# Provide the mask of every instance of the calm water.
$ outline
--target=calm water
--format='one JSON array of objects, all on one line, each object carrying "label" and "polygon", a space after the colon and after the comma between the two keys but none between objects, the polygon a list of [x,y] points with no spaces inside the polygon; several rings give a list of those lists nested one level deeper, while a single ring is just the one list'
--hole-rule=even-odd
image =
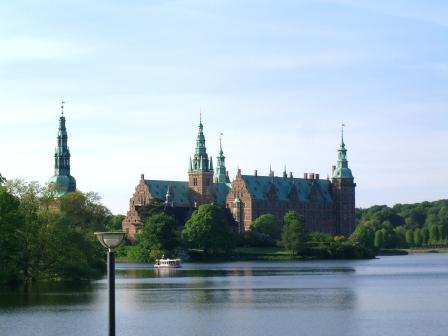
[{"label": "calm water", "polygon": [[[117,264],[117,335],[207,336],[222,335],[258,336],[263,335],[342,335],[346,336],[379,335],[407,336],[418,335],[448,335],[448,254],[422,254],[406,256],[395,256],[365,261],[259,262],[243,262],[212,264],[185,264],[183,269],[166,272],[153,270],[151,266],[139,264]],[[35,286],[28,292],[0,289],[0,335],[61,335],[65,336],[84,335],[107,335],[107,288],[106,279],[81,286],[53,284]]]}]

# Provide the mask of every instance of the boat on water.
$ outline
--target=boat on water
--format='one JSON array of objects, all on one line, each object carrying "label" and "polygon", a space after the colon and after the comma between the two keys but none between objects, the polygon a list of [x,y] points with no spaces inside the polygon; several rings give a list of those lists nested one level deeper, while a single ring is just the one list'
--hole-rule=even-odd
[{"label": "boat on water", "polygon": [[182,267],[181,264],[181,259],[174,259],[164,258],[164,256],[163,255],[161,259],[156,259],[156,261],[154,265],[154,268],[178,268]]}]

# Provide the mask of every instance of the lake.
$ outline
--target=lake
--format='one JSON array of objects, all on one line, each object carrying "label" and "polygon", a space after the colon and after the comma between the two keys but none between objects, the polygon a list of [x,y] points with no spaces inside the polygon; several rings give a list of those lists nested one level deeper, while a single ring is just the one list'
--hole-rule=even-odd
[{"label": "lake", "polygon": [[[307,335],[381,336],[448,335],[448,254],[417,254],[406,256],[385,256],[374,260],[342,261],[250,262],[215,263],[186,263],[181,270],[154,270],[150,264],[117,264],[116,281],[117,335],[124,336],[154,335],[169,336],[216,336]],[[33,335],[94,336],[107,334],[107,283],[106,278],[86,284],[38,284],[27,290],[0,288],[0,335],[28,336]]]}]

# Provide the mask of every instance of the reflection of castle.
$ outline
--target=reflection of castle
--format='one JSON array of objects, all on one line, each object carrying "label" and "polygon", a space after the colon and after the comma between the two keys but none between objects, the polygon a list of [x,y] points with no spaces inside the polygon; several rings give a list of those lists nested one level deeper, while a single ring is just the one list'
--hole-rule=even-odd
[{"label": "reflection of castle", "polygon": [[133,240],[142,226],[138,210],[152,199],[164,200],[166,205],[181,208],[194,208],[201,204],[210,203],[227,208],[232,214],[239,226],[240,231],[249,230],[252,221],[263,214],[269,213],[274,214],[280,221],[288,210],[294,210],[304,215],[306,228],[310,231],[317,231],[334,234],[348,235],[354,230],[355,222],[355,183],[346,158],[346,150],[342,134],[341,144],[338,153],[337,165],[333,166],[332,179],[320,179],[319,174],[305,173],[303,178],[294,178],[292,173],[287,174],[285,170],[282,176],[278,177],[271,170],[269,176],[259,176],[256,171],[251,175],[243,175],[239,168],[235,180],[230,184],[221,144],[216,168],[214,172],[212,158],[207,156],[202,122],[200,121],[194,157],[190,161],[188,173],[189,179],[184,181],[146,180],[143,174],[130,201],[130,208],[122,224],[123,228],[127,233],[129,239]]}]

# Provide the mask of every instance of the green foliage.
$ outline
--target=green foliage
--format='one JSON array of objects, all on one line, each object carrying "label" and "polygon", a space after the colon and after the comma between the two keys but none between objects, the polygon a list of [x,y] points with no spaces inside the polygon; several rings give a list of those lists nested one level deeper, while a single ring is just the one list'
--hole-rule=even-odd
[{"label": "green foliage", "polygon": [[406,229],[406,237],[405,235],[406,242],[409,248],[410,247],[414,246],[414,233],[412,229],[408,229],[407,231]]},{"label": "green foliage", "polygon": [[228,254],[233,250],[235,241],[234,235],[231,232],[227,217],[222,208],[207,204],[203,204],[195,211],[194,211],[191,217],[186,223],[182,233],[183,238],[187,241],[190,247],[203,249],[205,255]]},{"label": "green foliage", "polygon": [[430,226],[429,231],[429,243],[432,244],[436,244],[439,240],[439,230],[437,225],[434,224]]},{"label": "green foliage", "polygon": [[141,233],[137,237],[139,252],[139,257],[143,261],[153,261],[154,259],[161,258],[163,254],[167,257],[175,257],[175,251],[180,245],[180,233],[174,218],[163,213],[158,213],[150,216],[146,222]]},{"label": "green foliage", "polygon": [[270,236],[274,240],[279,240],[281,237],[281,232],[282,228],[280,223],[279,223],[274,215],[270,214],[263,214],[253,221],[251,225],[251,231],[256,233]]},{"label": "green foliage", "polygon": [[282,238],[282,242],[286,249],[288,249],[293,256],[300,254],[304,252],[306,246],[307,236],[305,229],[304,220],[303,216],[300,215],[293,211],[288,211],[284,216],[284,222]]},{"label": "green foliage", "polygon": [[4,178],[1,174],[0,172],[0,186],[2,186],[5,181],[6,183],[6,178]]},{"label": "green foliage", "polygon": [[350,235],[350,240],[360,245],[369,250],[374,250],[374,231],[372,227],[361,223],[356,226],[355,230],[351,236]]},{"label": "green foliage", "polygon": [[119,214],[117,215],[111,215],[108,219],[107,223],[106,224],[106,231],[121,231],[122,229],[122,223],[125,217],[124,215]]},{"label": "green foliage", "polygon": [[418,228],[417,227],[414,231],[414,245],[418,247],[422,246],[422,239],[421,230]]},{"label": "green foliage", "polygon": [[[5,188],[0,193],[1,212],[0,219],[0,230],[4,232],[1,253],[7,255],[10,260],[14,260],[14,269],[8,270],[9,278],[0,275],[0,282],[6,282],[23,281],[28,282],[38,280],[86,279],[98,276],[104,272],[105,268],[104,258],[105,252],[93,235],[93,231],[104,231],[106,222],[111,215],[109,211],[99,203],[99,198],[93,194],[71,193],[61,198],[54,199],[51,188],[42,187],[36,182],[27,183],[21,180],[14,180],[5,182]],[[9,265],[7,259],[4,265]]]},{"label": "green foliage", "polygon": [[24,223],[22,217],[19,213],[19,200],[11,194],[7,192],[5,188],[0,187],[0,266],[0,283],[8,283],[20,281],[21,277],[20,270],[18,266],[21,251],[20,247],[21,245],[19,233],[22,228]]},{"label": "green foliage", "polygon": [[429,230],[425,227],[424,226],[421,230],[422,244],[423,245],[427,245],[429,242]]},{"label": "green foliage", "polygon": [[384,231],[382,230],[377,230],[375,233],[374,241],[374,245],[377,249],[381,249],[383,247],[384,241]]},{"label": "green foliage", "polygon": [[148,203],[140,207],[138,211],[140,217],[142,221],[142,222],[146,222],[148,218],[152,216],[152,215],[159,214],[164,212],[164,204],[161,200],[155,199],[150,199]]}]

